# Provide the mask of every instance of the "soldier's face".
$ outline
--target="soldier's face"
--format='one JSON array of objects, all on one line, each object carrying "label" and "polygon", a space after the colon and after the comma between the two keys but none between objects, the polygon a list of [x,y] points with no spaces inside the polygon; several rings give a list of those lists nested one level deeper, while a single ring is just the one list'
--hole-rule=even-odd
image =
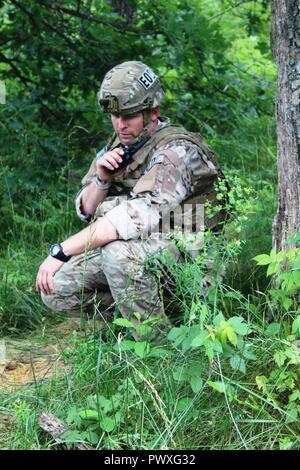
[{"label": "soldier's face", "polygon": [[121,142],[125,145],[130,145],[131,142],[140,135],[143,130],[144,126],[143,112],[138,112],[138,113],[127,115],[111,114],[111,119],[113,127]]}]

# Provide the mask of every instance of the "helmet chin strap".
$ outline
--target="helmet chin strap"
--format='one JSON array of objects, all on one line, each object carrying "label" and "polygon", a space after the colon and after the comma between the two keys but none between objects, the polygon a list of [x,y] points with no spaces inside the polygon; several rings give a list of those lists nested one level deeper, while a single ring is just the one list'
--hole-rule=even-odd
[{"label": "helmet chin strap", "polygon": [[149,108],[145,108],[147,109],[142,110],[143,116],[143,124],[144,126],[142,132],[134,139],[130,142],[130,146],[142,140],[149,135],[149,133],[151,126],[152,122],[151,121],[151,109]]},{"label": "helmet chin strap", "polygon": [[147,108],[142,111],[143,115],[144,127],[140,137],[144,138],[144,137],[149,135],[150,133],[151,128],[152,124],[151,117],[151,108]]},{"label": "helmet chin strap", "polygon": [[142,111],[143,115],[143,120],[144,124],[143,133],[149,132],[151,125],[151,109],[149,108],[147,108]]}]

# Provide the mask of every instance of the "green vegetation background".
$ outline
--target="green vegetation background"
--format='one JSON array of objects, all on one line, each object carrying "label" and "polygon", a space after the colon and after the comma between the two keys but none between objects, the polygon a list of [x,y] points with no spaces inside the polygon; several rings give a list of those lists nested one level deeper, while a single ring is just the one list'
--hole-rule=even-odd
[{"label": "green vegetation background", "polygon": [[[276,71],[270,48],[270,7],[268,1],[198,0],[114,1],[94,0],[54,2],[28,0],[25,4],[18,1],[0,1],[0,78],[6,85],[6,103],[0,106],[0,200],[0,276],[0,330],[3,335],[18,335],[44,326],[54,315],[41,304],[34,287],[35,276],[39,265],[47,254],[50,244],[61,240],[83,227],[74,214],[74,198],[81,180],[95,153],[106,141],[110,133],[110,122],[98,109],[96,93],[104,75],[115,64],[128,60],[140,60],[149,64],[161,77],[167,93],[161,112],[192,131],[199,132],[214,149],[226,174],[239,178],[240,185],[254,188],[248,201],[248,217],[240,228],[240,249],[226,275],[226,282],[238,303],[238,315],[261,317],[261,325],[265,320],[265,302],[252,300],[269,287],[264,268],[255,264],[253,256],[271,251],[271,227],[276,205],[276,142],[274,116]],[[158,412],[155,394],[149,385],[152,374],[158,373],[153,363],[142,364],[133,393],[127,381],[132,369],[128,361],[113,366],[110,346],[103,346],[104,361],[108,369],[100,412],[97,403],[99,381],[90,393],[89,412],[102,413],[101,436],[96,427],[81,427],[88,411],[78,411],[76,397],[83,382],[91,381],[99,360],[95,340],[88,339],[83,343],[74,338],[75,374],[66,386],[55,383],[51,392],[38,390],[38,398],[4,396],[3,412],[16,414],[19,428],[12,445],[16,448],[43,446],[32,412],[38,410],[37,402],[49,403],[50,395],[57,393],[68,405],[51,408],[83,432],[81,438],[95,445],[111,448],[135,448],[244,448],[246,439],[249,448],[288,448],[298,442],[298,432],[276,423],[285,421],[285,415],[263,406],[268,400],[261,385],[261,401],[252,393],[246,413],[250,423],[245,432],[247,437],[241,439],[236,424],[228,410],[228,395],[237,407],[242,399],[233,400],[234,393],[211,381],[209,394],[200,393],[201,386],[193,371],[193,358],[186,358],[184,377],[171,370],[172,380],[162,376],[160,384],[170,394],[162,398],[169,404]],[[185,386],[185,381],[191,385],[195,396],[182,392],[179,405],[176,401],[176,383]],[[175,362],[184,367],[182,352],[174,351],[181,344],[176,331],[169,339],[178,341],[172,354]],[[199,420],[206,422],[212,433],[203,433],[190,412],[194,406]],[[111,437],[117,421],[127,428],[127,436]],[[141,399],[138,382],[145,384],[152,406]],[[114,370],[127,385],[113,392]],[[142,346],[134,350],[138,361],[143,361],[149,353]],[[265,355],[264,350],[252,371],[253,391],[256,386],[254,371]],[[233,302],[227,300],[227,314],[235,314]],[[170,424],[177,412],[179,417],[173,432]],[[135,404],[139,410],[136,416],[128,410]],[[147,427],[143,420],[149,410],[151,418]],[[237,327],[236,334],[246,334],[242,327]],[[132,425],[130,419],[136,419],[136,432]],[[127,406],[120,404],[126,394]],[[190,438],[185,438],[185,431],[191,430]],[[112,411],[115,405],[116,411],[113,424]],[[159,432],[161,425],[165,426],[166,432]],[[234,369],[241,374],[243,366]],[[178,406],[172,410],[172,399]],[[129,353],[133,345],[127,344]]]}]

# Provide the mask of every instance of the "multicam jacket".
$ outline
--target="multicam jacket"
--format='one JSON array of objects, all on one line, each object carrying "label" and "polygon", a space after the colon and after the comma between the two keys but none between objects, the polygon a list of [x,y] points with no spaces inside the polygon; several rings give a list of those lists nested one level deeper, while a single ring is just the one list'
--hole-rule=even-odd
[{"label": "multicam jacket", "polygon": [[[94,215],[96,217],[106,216],[115,227],[121,239],[125,240],[143,238],[148,237],[150,233],[159,232],[160,221],[171,211],[187,203],[204,203],[207,199],[211,201],[215,200],[215,193],[214,186],[221,174],[217,163],[211,152],[198,135],[190,133],[181,127],[171,125],[169,119],[160,117],[158,125],[150,139],[145,144],[133,157],[133,161],[120,176],[114,178],[104,201],[100,203]],[[96,160],[99,156],[99,152],[82,181],[83,186],[76,197],[76,208],[78,216],[83,220],[87,220],[91,217],[81,211],[81,199],[86,187],[96,178]],[[110,145],[111,149],[119,145],[119,141],[115,138]],[[212,222],[205,218],[206,226],[213,226],[218,220]]]}]

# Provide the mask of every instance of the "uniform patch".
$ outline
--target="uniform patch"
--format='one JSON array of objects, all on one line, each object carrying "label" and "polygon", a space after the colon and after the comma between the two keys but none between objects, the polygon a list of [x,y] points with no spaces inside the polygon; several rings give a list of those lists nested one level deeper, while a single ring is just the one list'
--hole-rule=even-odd
[{"label": "uniform patch", "polygon": [[145,89],[149,89],[156,80],[157,80],[158,76],[154,74],[154,73],[151,69],[147,68],[146,68],[143,73],[138,79],[138,80],[142,85]]}]

